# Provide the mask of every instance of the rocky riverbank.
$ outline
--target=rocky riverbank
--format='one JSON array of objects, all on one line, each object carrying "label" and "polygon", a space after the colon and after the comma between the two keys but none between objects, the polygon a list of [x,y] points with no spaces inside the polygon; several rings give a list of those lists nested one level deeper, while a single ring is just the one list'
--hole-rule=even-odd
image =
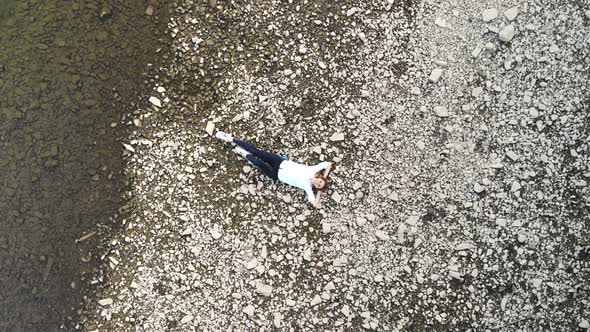
[{"label": "rocky riverbank", "polygon": [[[119,124],[135,126],[125,146],[133,207],[125,219],[125,232],[104,251],[109,281],[100,285],[100,298],[89,302],[82,322],[87,330],[172,331],[282,329],[310,331],[325,330],[443,331],[450,330],[572,330],[588,328],[588,228],[589,137],[588,87],[590,18],[587,3],[564,1],[421,1],[369,2],[188,2],[174,6],[167,31],[173,40],[171,60],[149,79],[148,106],[143,106]],[[269,181],[204,131],[208,123],[306,164],[329,159],[337,164],[326,200],[319,211],[307,206],[302,192]]]}]

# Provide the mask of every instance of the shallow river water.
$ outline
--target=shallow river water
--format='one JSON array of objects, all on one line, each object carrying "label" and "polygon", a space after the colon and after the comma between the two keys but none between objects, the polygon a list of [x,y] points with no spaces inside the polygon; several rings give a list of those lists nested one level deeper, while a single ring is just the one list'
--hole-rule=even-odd
[{"label": "shallow river water", "polygon": [[[158,14],[167,12],[160,0],[153,15],[146,15],[147,2],[116,0],[1,0],[0,5],[0,146],[0,331],[51,331],[61,329],[71,330],[76,328],[78,316],[84,297],[93,297],[92,281],[101,257],[93,249],[99,241],[108,241],[107,233],[117,230],[117,224],[110,221],[125,202],[123,196],[125,188],[123,149],[119,139],[126,134],[126,126],[120,124],[129,110],[143,102],[140,93],[144,85],[142,75],[148,64],[158,60],[157,48],[166,20]],[[96,235],[80,243],[75,242],[83,235],[95,231]]]}]

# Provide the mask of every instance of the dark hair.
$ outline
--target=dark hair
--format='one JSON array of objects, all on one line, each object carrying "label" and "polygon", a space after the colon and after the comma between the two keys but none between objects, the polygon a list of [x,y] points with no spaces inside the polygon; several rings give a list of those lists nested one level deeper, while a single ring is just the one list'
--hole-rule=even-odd
[{"label": "dark hair", "polygon": [[324,186],[321,188],[317,188],[314,186],[313,186],[316,191],[326,191],[328,187],[328,183],[327,178],[323,175],[316,175],[315,178],[318,178],[323,180],[324,182]]}]

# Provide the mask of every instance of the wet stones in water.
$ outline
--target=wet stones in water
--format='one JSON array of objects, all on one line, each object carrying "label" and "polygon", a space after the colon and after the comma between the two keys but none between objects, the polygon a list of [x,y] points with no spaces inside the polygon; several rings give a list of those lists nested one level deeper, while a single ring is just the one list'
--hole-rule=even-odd
[{"label": "wet stones in water", "polygon": [[100,9],[99,16],[99,18],[103,21],[107,20],[108,19],[112,16],[112,9],[110,6],[106,5]]}]

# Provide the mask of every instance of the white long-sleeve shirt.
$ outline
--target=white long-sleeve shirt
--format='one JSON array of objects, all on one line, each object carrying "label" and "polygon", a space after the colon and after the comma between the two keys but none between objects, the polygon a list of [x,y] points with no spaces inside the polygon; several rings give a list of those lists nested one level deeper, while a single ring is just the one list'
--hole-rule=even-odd
[{"label": "white long-sleeve shirt", "polygon": [[313,204],[315,201],[315,196],[312,189],[311,178],[313,178],[317,172],[324,170],[329,166],[329,162],[322,162],[313,166],[307,166],[289,160],[285,160],[280,165],[278,173],[278,179],[282,182],[305,190],[308,200]]}]

